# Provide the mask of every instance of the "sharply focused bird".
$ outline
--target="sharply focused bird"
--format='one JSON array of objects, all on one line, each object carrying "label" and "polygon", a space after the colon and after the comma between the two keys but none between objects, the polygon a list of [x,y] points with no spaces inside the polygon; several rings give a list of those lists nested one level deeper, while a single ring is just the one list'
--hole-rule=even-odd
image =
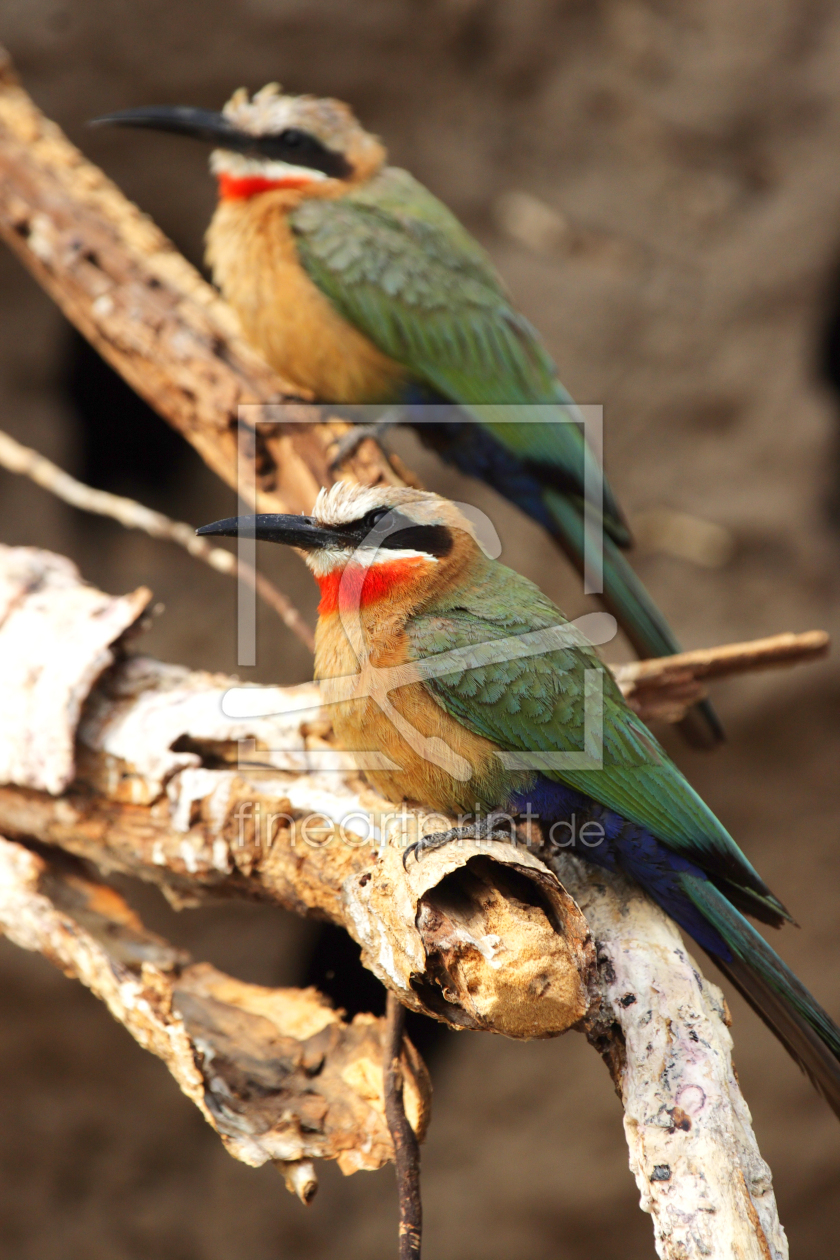
[{"label": "sharply focused bird", "polygon": [[[220,200],[207,234],[207,259],[215,282],[238,315],[245,335],[280,374],[326,403],[457,403],[463,419],[420,424],[419,435],[462,471],[486,481],[544,527],[583,572],[585,517],[603,532],[603,598],[640,657],[669,655],[681,650],[673,632],[622,553],[632,538],[609,484],[603,484],[603,508],[587,508],[584,497],[587,467],[598,467],[583,435],[578,412],[537,332],[515,308],[488,256],[446,207],[406,171],[390,166],[381,142],[363,129],[347,106],[337,100],[285,95],[272,83],[252,97],[240,88],[219,113],[197,108],[160,106],[119,111],[95,122],[172,131],[213,143],[211,168],[218,180]],[[723,734],[709,702],[700,703],[683,726],[692,742],[711,747]],[[516,406],[527,406],[532,423],[523,423]]]},{"label": "sharply focused bird", "polygon": [[[432,493],[392,487],[367,488],[340,482],[318,496],[313,516],[262,515],[223,520],[197,530],[201,535],[249,535],[301,549],[321,589],[314,667],[343,746],[382,755],[384,769],[365,771],[375,789],[394,802],[406,800],[446,814],[472,816],[497,810],[538,815],[545,836],[559,823],[562,846],[598,866],[630,876],[707,952],[762,1017],[840,1115],[840,1030],[744,916],[778,927],[791,917],[622,696],[611,674],[593,649],[533,583],[482,552],[471,524],[456,506]],[[603,691],[603,749],[582,766],[579,755],[591,746],[586,711],[593,670]],[[403,666],[406,672],[387,696],[365,683],[374,671]],[[445,832],[433,844],[454,838]]]}]

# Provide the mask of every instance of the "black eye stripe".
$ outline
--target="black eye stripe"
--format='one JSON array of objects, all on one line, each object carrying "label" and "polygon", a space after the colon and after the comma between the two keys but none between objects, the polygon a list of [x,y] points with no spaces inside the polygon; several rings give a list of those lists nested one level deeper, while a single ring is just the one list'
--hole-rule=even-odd
[{"label": "black eye stripe", "polygon": [[348,178],[354,170],[343,154],[330,149],[314,136],[302,130],[291,128],[277,134],[251,137],[253,152],[268,159],[286,161],[291,164],[316,169],[333,178]]},{"label": "black eye stripe", "polygon": [[423,551],[439,558],[447,555],[452,549],[454,540],[451,532],[444,524],[421,525],[393,509],[375,509],[359,520],[339,527],[341,533],[356,545],[377,546],[386,549]]},{"label": "black eye stripe", "polygon": [[453,545],[452,532],[444,525],[432,525],[426,526],[413,524],[386,536],[380,545],[384,548],[398,550],[406,549],[422,551],[439,558],[448,555]]}]

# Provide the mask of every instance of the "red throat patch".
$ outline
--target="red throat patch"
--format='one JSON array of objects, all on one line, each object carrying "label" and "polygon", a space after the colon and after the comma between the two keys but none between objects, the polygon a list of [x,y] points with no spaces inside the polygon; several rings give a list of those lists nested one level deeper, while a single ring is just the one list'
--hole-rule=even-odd
[{"label": "red throat patch", "polygon": [[410,585],[430,563],[419,556],[380,563],[367,567],[351,564],[342,569],[337,569],[316,579],[321,589],[321,599],[318,610],[320,617],[328,616],[337,612],[339,607],[351,613],[358,608],[365,608],[392,595],[401,585]]},{"label": "red throat patch", "polygon": [[279,189],[300,189],[308,186],[313,181],[305,176],[274,179],[258,176],[238,178],[221,172],[218,176],[219,195],[222,200],[245,200],[264,192]]}]

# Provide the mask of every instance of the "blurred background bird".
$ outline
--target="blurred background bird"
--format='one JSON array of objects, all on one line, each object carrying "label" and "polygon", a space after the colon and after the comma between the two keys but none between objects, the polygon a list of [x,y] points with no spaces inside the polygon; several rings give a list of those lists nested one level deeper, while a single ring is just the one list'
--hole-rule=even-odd
[{"label": "blurred background bird", "polygon": [[[452,213],[407,171],[388,165],[384,146],[361,126],[347,105],[332,99],[285,95],[271,83],[252,97],[238,89],[220,113],[198,108],[161,106],[117,111],[96,122],[163,130],[191,136],[214,144],[210,165],[219,185],[219,203],[207,233],[207,258],[216,284],[238,314],[245,334],[279,373],[323,402],[342,404],[406,403],[423,440],[464,473],[483,479],[545,528],[583,574],[589,565],[584,537],[598,538],[603,548],[603,599],[640,657],[666,656],[681,650],[675,634],[622,553],[632,542],[629,528],[583,432],[583,416],[558,378],[556,368],[536,330],[515,308],[488,256]],[[713,747],[724,735],[710,703],[704,700],[682,722],[683,733],[696,746]]]}]

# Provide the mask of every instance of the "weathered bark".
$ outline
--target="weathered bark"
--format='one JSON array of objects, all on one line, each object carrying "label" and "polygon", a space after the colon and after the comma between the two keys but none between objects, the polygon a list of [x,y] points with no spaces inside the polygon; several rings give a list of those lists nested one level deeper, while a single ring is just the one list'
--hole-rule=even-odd
[{"label": "weathered bark", "polygon": [[[238,418],[241,405],[304,401],[299,392],[275,374],[241,338],[234,313],[157,228],[37,108],[17,82],[6,52],[0,48],[0,234],[77,328],[140,395],[191,442],[214,472],[236,489],[239,453],[256,462],[255,483],[262,511],[308,512],[320,487],[335,480],[329,462],[331,449],[348,425],[337,423],[311,426],[294,423],[257,429],[258,412],[251,411],[247,428]],[[400,480],[375,443],[366,440],[342,466],[341,476],[371,484]],[[311,419],[311,408],[301,408],[301,416]]]},{"label": "weathered bark", "polygon": [[[363,948],[363,961],[408,1005],[456,1026],[489,1029],[526,1037],[558,1034],[586,1013],[594,955],[585,922],[571,900],[531,854],[508,845],[450,847],[404,869],[401,856],[407,843],[442,824],[382,801],[356,778],[349,760],[332,748],[317,709],[294,711],[281,721],[246,724],[224,719],[218,709],[227,682],[134,657],[115,667],[96,690],[81,729],[76,783],[59,798],[9,785],[0,788],[0,829],[60,846],[98,865],[158,883],[176,905],[190,905],[206,897],[239,896],[273,902],[299,913],[328,918],[348,929]],[[255,738],[257,760],[267,756],[260,744],[279,742],[291,751],[269,756],[286,769],[216,768],[240,738]],[[305,768],[308,748],[331,759],[342,774],[309,774]],[[380,857],[367,835],[369,818],[390,837]],[[136,761],[122,756],[131,737],[139,740]],[[190,751],[171,752],[169,742]]]},{"label": "weathered bark", "polygon": [[[609,1063],[625,1104],[632,1165],[655,1223],[658,1253],[669,1260],[719,1253],[782,1259],[786,1251],[772,1196],[731,1066],[730,1046],[716,989],[699,979],[672,925],[639,893],[546,854],[584,906],[600,947],[599,975],[586,922],[568,893],[535,855],[499,845],[433,854],[405,873],[399,848],[425,827],[411,810],[398,819],[379,859],[347,823],[350,811],[393,811],[367,791],[335,747],[312,690],[275,691],[280,718],[239,724],[221,715],[218,698],[229,682],[147,662],[119,660],[94,689],[80,726],[75,782],[58,797],[48,795],[46,773],[0,789],[0,830],[44,840],[112,868],[154,879],[182,904],[212,894],[260,897],[344,923],[363,945],[364,959],[404,1000],[458,1026],[489,1028],[519,1036],[549,1035],[583,1023]],[[230,311],[149,222],[43,118],[7,72],[0,83],[0,232],[75,324],[131,384],[180,430],[229,484],[236,485],[238,408],[288,399],[289,391],[238,338]],[[265,440],[253,426],[245,435],[263,510],[306,510],[320,485],[332,481],[327,453],[338,428],[306,430],[295,424]],[[698,678],[715,672],[709,661],[685,661],[624,676],[631,704],[670,716],[697,699]],[[27,729],[25,768],[54,766],[56,791],[66,782],[67,758],[39,745],[44,728]],[[394,477],[370,445],[349,466],[363,480]],[[236,764],[234,746],[245,737],[271,771]],[[213,976],[192,972],[200,1001],[225,1000]],[[78,688],[68,688],[62,731],[72,731]],[[299,1189],[310,1185],[305,1159],[289,1175]],[[320,839],[303,825],[308,812],[324,816]],[[27,894],[8,876],[13,913]],[[655,673],[672,691],[652,698]],[[30,893],[43,871],[26,867]]]},{"label": "weathered bark", "polygon": [[641,1209],[652,1214],[658,1255],[666,1260],[703,1260],[708,1257],[737,1257],[741,1260],[787,1260],[788,1246],[775,1203],[770,1170],[760,1154],[733,1064],[729,1013],[721,991],[701,974],[673,922],[630,881],[593,868],[566,854],[542,854],[583,910],[597,943],[601,1008],[588,1027],[588,1037],[605,1058],[622,1101],[631,1168],[639,1189]]},{"label": "weathered bark", "polygon": [[0,694],[3,698],[3,717],[0,723],[0,782],[12,782],[58,794],[66,787],[74,775],[74,742],[81,709],[97,677],[114,659],[109,647],[136,623],[152,596],[144,587],[127,596],[112,598],[81,582],[76,566],[62,557],[32,548],[1,548],[0,576]]},{"label": "weathered bark", "polygon": [[[39,854],[0,836],[0,929],[19,947],[40,952],[66,973],[84,983],[143,1047],[163,1060],[180,1086],[218,1133],[230,1154],[252,1166],[275,1161],[293,1191],[309,1202],[317,1187],[312,1159],[335,1159],[344,1173],[378,1168],[394,1157],[386,1120],[382,1068],[386,1042],[385,1020],[362,1014],[347,1023],[315,989],[273,989],[243,983],[175,949],[145,929],[133,911],[113,889],[92,880],[82,864],[58,852]],[[430,1086],[422,1061],[409,1043],[404,1041],[400,1061],[407,1118],[420,1141],[428,1123]]]}]

